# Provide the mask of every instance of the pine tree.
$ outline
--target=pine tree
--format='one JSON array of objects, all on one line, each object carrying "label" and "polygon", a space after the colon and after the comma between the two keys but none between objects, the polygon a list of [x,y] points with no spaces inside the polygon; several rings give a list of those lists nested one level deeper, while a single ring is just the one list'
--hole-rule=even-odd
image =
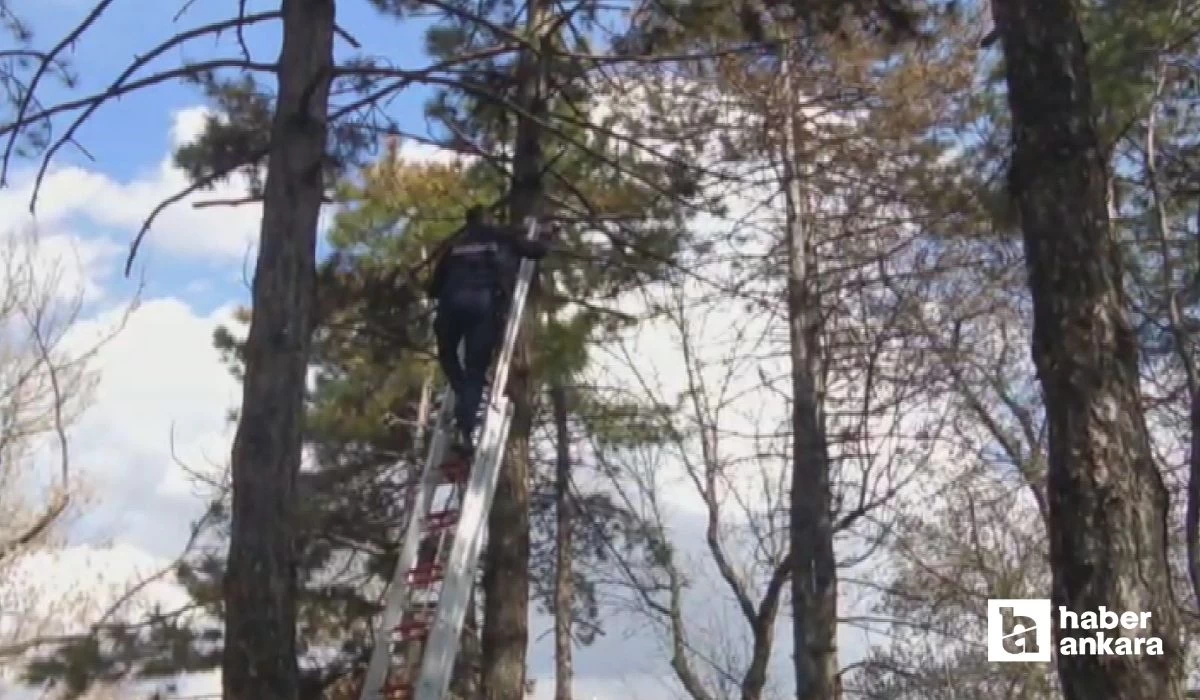
[{"label": "pine tree", "polygon": [[1059,667],[1065,697],[1182,698],[1179,619],[1171,589],[1168,559],[1168,493],[1154,460],[1139,394],[1137,342],[1128,318],[1120,249],[1109,222],[1107,164],[1098,134],[1092,86],[1077,9],[1069,2],[1032,3],[998,0],[993,4],[997,28],[1004,50],[1014,148],[1008,183],[1020,214],[1034,310],[1033,354],[1044,393],[1049,429],[1048,489],[1050,550],[1054,603],[1075,610],[1111,609],[1149,611],[1153,616],[1149,632],[1163,639],[1164,656],[1122,657],[1109,664],[1088,656],[1061,656]]}]

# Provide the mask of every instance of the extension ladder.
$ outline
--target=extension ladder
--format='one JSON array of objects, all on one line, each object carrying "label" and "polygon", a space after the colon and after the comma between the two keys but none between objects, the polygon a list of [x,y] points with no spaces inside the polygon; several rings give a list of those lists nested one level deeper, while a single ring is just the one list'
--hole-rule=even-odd
[{"label": "extension ladder", "polygon": [[[448,388],[444,391],[423,470],[417,483],[395,573],[389,585],[381,621],[375,633],[374,647],[360,693],[360,700],[443,700],[448,689],[482,547],[487,515],[491,508],[512,416],[512,406],[504,391],[536,262],[527,258],[522,259],[510,304],[503,342],[494,366],[472,464],[446,459],[453,431],[454,393]],[[537,235],[537,219],[526,218],[530,239]]]}]

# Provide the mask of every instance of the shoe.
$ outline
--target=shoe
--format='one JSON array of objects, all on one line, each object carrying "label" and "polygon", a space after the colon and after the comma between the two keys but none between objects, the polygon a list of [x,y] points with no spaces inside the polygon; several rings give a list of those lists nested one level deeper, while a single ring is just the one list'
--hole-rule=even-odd
[{"label": "shoe", "polygon": [[450,448],[452,453],[469,466],[474,456],[474,452],[473,448],[465,446],[461,444],[455,444]]},{"label": "shoe", "polygon": [[467,459],[469,459],[474,456],[475,446],[473,445],[469,434],[463,434],[460,439],[456,447]]}]

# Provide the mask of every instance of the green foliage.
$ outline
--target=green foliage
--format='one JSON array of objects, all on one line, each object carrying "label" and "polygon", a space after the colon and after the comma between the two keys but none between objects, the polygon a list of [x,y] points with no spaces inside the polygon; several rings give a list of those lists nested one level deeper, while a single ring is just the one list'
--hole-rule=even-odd
[{"label": "green foliage", "polygon": [[1099,126],[1103,144],[1114,144],[1132,124],[1142,116],[1149,105],[1154,88],[1156,64],[1167,48],[1187,38],[1192,29],[1176,17],[1171,3],[1133,3],[1108,0],[1092,0],[1082,4],[1083,29],[1088,42],[1088,54],[1093,90],[1099,112]]},{"label": "green foliage", "polygon": [[[572,560],[575,564],[572,571],[573,608],[571,612],[573,636],[578,644],[587,645],[605,633],[601,620],[601,591],[595,574],[604,567],[613,564],[616,557],[627,559],[640,556],[653,545],[640,521],[605,494],[589,494],[574,499],[575,521],[572,534]],[[531,556],[531,578],[532,596],[546,614],[556,615],[554,583],[555,541],[550,536],[533,540]],[[533,532],[552,533],[556,527],[552,491],[548,485],[533,494],[532,526]]]},{"label": "green foliage", "polygon": [[[0,96],[10,113],[10,118],[0,117],[0,124],[12,124],[25,103],[37,107],[39,102],[30,94],[31,82],[30,77],[43,66],[42,58],[46,53],[35,50],[33,29],[14,11],[9,0],[0,0],[0,34],[9,37],[4,51],[0,51]],[[52,120],[48,117],[24,125],[12,143],[12,155],[21,158],[30,157],[43,152],[53,141]],[[70,60],[61,53],[45,63],[41,77],[43,83],[53,81],[68,89],[76,87],[78,79]],[[6,180],[9,158],[6,152],[0,178],[0,184]]]},{"label": "green foliage", "polygon": [[215,111],[207,115],[201,135],[195,142],[183,145],[174,155],[174,164],[185,171],[193,182],[202,183],[206,190],[236,172],[245,175],[250,181],[250,196],[262,196],[262,187],[260,167],[267,154],[273,107],[273,102],[250,74],[230,80],[207,74],[195,77],[195,81],[215,104]]},{"label": "green foliage", "polygon": [[[330,238],[340,265],[348,275],[400,275],[408,289],[419,287],[422,279],[412,271],[459,223],[465,206],[493,201],[501,183],[484,163],[475,166],[403,163],[393,153],[361,173],[361,183],[341,188],[348,206],[336,219]],[[380,406],[361,407],[365,396],[373,401],[386,392],[389,380],[378,368],[379,358],[363,356],[366,345],[332,344],[343,324],[365,334],[378,324],[361,315],[361,295],[351,295],[340,313],[351,313],[356,321],[342,324],[330,320],[319,334],[324,357],[360,358],[353,372],[330,373],[328,364],[320,369],[318,400],[310,417],[311,433],[323,466],[339,458],[341,442],[351,435],[360,440],[355,451],[380,448],[381,435],[369,435]],[[598,593],[582,570],[596,563],[604,546],[638,547],[629,527],[614,526],[619,509],[601,496],[585,495],[576,542],[577,555],[575,614],[580,643],[589,643],[600,630]],[[569,379],[587,365],[587,346],[595,340],[597,331],[613,330],[624,322],[611,313],[586,309],[572,315],[552,313],[536,326],[534,371],[539,379]],[[555,312],[596,286],[619,291],[624,270],[609,268],[615,279],[604,277],[604,270],[577,271],[571,253],[583,248],[582,241],[572,238],[569,226],[553,255],[543,263],[563,294],[549,302]],[[553,569],[552,499],[535,495],[551,491],[547,476],[535,475],[533,559],[530,566],[539,582],[533,592],[548,610],[552,605],[551,577],[542,575]],[[422,368],[423,373],[437,371],[425,361],[393,363],[394,367]],[[382,575],[389,573],[390,558],[376,569]],[[426,353],[431,351],[428,331],[423,332]],[[414,386],[417,378],[413,377],[401,386]],[[366,424],[353,425],[350,416]]]},{"label": "green foliage", "polygon": [[632,449],[643,445],[661,443],[664,436],[669,435],[672,428],[663,418],[671,413],[658,406],[649,406],[631,399],[594,392],[580,397],[576,410],[588,433],[595,441],[597,449],[618,451]]},{"label": "green foliage", "polygon": [[586,367],[587,348],[597,326],[605,318],[596,318],[603,315],[585,312],[563,319],[546,319],[538,328],[539,343],[533,348],[534,358],[532,363],[540,375],[549,378],[560,378],[567,381]]},{"label": "green foliage", "polygon": [[22,682],[39,685],[52,681],[57,684],[63,697],[74,698],[81,696],[95,683],[114,683],[134,676],[151,679],[172,677],[177,674],[210,669],[220,662],[220,647],[213,644],[221,638],[220,628],[204,626],[198,628],[179,611],[165,612],[155,610],[140,623],[130,626],[110,625],[60,646],[50,655],[37,658],[28,664],[22,674]]},{"label": "green foliage", "polygon": [[682,46],[708,45],[719,50],[735,46],[772,53],[780,37],[789,36],[810,39],[834,37],[850,42],[852,33],[864,30],[891,43],[930,39],[936,30],[929,26],[931,21],[943,16],[957,14],[957,3],[932,0],[779,0],[724,2],[709,0],[661,0],[648,8],[615,43],[615,50],[624,55],[650,55],[677,51]]}]

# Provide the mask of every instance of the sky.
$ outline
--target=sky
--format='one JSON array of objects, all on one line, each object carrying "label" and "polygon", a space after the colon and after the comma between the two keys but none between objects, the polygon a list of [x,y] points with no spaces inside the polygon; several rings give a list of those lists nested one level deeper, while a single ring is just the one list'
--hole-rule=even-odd
[{"label": "sky", "polygon": [[[166,84],[110,103],[94,114],[77,136],[92,157],[64,148],[42,184],[35,216],[27,214],[38,162],[18,161],[0,198],[0,220],[12,229],[34,225],[46,264],[65,264],[64,296],[77,289],[85,298],[81,318],[67,340],[73,348],[85,349],[111,334],[94,359],[99,381],[92,406],[70,433],[72,474],[91,497],[87,508],[71,521],[67,546],[53,558],[34,561],[33,568],[58,587],[49,597],[58,600],[85,587],[105,590],[97,596],[110,598],[127,581],[157,570],[178,555],[204,505],[205,488],[191,474],[218,471],[228,458],[232,428],[226,416],[240,402],[240,386],[222,365],[211,341],[215,327],[228,323],[235,308],[246,302],[261,209],[257,205],[195,209],[193,200],[239,197],[245,184],[237,181],[177,204],[161,215],[148,235],[130,279],[121,274],[131,239],[155,204],[184,186],[187,178],[170,164],[173,149],[195,137],[204,122],[204,97],[188,85]],[[179,21],[172,19],[184,4],[181,0],[121,0],[74,46],[73,63],[80,79],[74,91],[91,92],[110,82],[135,53],[140,55],[178,29],[211,22],[237,9],[235,0],[193,2]],[[576,655],[576,696],[582,700],[670,698],[675,689],[660,641],[639,617],[614,615],[607,636]],[[423,24],[382,18],[363,1],[338,3],[338,22],[362,42],[365,50],[402,67],[422,66]],[[40,45],[53,44],[92,7],[81,0],[42,0],[21,5]],[[531,625],[530,676],[538,679],[536,698],[551,698],[553,662],[549,618],[537,614]],[[728,611],[709,605],[720,590],[700,582],[688,614],[698,629],[719,630],[732,624]],[[148,69],[238,52],[232,35],[171,51]],[[389,108],[402,126],[419,134],[426,130],[421,108],[430,93],[416,89],[403,93]],[[247,32],[247,42],[258,60],[273,61],[278,48],[273,28]],[[213,674],[205,674],[180,686],[181,696],[213,692],[220,686]],[[781,614],[776,667],[787,669],[790,620]],[[408,145],[405,152],[412,158],[444,158],[429,148]],[[687,503],[680,501],[678,523],[700,525]],[[69,93],[55,86],[42,94],[43,102],[54,103]],[[156,599],[177,595],[161,585],[151,592]],[[268,8],[270,3],[250,2],[248,12]],[[701,558],[699,548],[684,554]]]}]

